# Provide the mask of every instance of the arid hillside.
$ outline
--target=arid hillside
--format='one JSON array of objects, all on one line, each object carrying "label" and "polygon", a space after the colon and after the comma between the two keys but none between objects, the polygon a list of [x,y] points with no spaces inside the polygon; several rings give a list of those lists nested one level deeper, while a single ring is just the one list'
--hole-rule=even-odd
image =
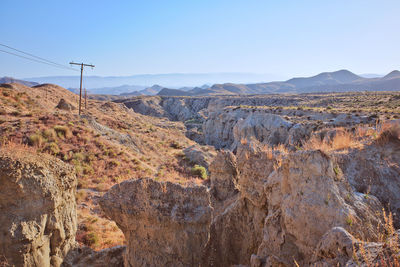
[{"label": "arid hillside", "polygon": [[[157,180],[167,180],[182,184],[191,183],[200,184],[204,182],[196,170],[192,170],[197,163],[186,156],[182,150],[196,144],[184,136],[184,125],[179,122],[173,122],[166,119],[146,116],[136,113],[117,103],[89,100],[82,116],[78,117],[78,96],[61,87],[49,84],[30,87],[19,84],[2,84],[0,88],[0,150],[9,150],[14,146],[27,145],[38,153],[49,154],[72,166],[78,178],[78,187],[76,195],[78,206],[78,225],[77,240],[81,243],[97,249],[123,244],[123,235],[113,222],[105,218],[97,203],[100,196],[115,184],[134,177],[153,177]],[[213,147],[203,147],[209,155],[214,155]]]}]

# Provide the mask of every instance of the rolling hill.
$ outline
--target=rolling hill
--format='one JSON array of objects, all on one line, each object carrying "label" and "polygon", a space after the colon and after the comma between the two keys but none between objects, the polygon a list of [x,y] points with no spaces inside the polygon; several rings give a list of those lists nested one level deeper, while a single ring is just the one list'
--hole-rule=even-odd
[{"label": "rolling hill", "polygon": [[30,87],[37,85],[39,84],[35,82],[32,82],[23,80],[15,79],[11,77],[3,77],[1,78],[0,79],[0,84],[12,83],[16,83],[24,85]]}]

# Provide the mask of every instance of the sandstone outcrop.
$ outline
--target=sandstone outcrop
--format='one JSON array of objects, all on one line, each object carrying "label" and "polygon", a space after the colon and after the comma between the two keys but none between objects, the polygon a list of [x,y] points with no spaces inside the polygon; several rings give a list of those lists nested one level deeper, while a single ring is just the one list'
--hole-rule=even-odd
[{"label": "sandstone outcrop", "polygon": [[0,151],[0,229],[1,233],[0,240],[0,253],[11,266],[60,266],[68,252],[75,247],[75,235],[77,228],[77,223],[75,194],[77,183],[73,168],[54,158],[42,154],[34,155],[24,152],[13,151],[13,153]]},{"label": "sandstone outcrop", "polygon": [[126,181],[112,187],[100,200],[100,204],[107,216],[114,220],[124,233],[127,244],[125,266],[194,266],[200,262],[204,248],[209,238],[211,217],[210,197],[207,188],[202,186],[186,187],[167,182],[160,183],[150,179],[138,179]]}]

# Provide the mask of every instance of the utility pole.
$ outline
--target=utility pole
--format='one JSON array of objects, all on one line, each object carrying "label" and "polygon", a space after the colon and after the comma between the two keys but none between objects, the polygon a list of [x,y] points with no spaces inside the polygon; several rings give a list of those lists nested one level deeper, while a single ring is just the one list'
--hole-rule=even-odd
[{"label": "utility pole", "polygon": [[90,64],[78,63],[70,62],[71,65],[76,65],[81,66],[81,70],[80,83],[80,89],[79,106],[79,116],[81,113],[81,107],[82,91],[82,84],[83,74],[83,70],[84,66],[90,67],[94,68],[95,66]]},{"label": "utility pole", "polygon": [[85,99],[85,110],[87,110],[87,91],[85,87],[84,91],[85,97],[84,95]]}]

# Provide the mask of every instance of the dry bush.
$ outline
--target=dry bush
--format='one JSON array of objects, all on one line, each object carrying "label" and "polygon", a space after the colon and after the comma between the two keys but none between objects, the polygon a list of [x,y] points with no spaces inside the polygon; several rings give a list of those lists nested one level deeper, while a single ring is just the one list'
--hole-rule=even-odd
[{"label": "dry bush", "polygon": [[371,260],[371,255],[365,251],[364,247],[361,243],[360,248],[361,256],[366,266],[396,267],[400,266],[399,256],[400,246],[399,241],[399,237],[397,233],[393,224],[393,216],[391,212],[387,213],[382,209],[383,224],[378,227],[379,236],[377,241],[384,244],[381,251],[377,254],[376,260]]},{"label": "dry bush", "polygon": [[288,150],[286,146],[283,144],[279,144],[273,147],[272,147],[267,144],[263,144],[262,149],[262,151],[266,153],[267,157],[269,160],[276,159],[277,157],[277,152],[280,154],[288,154]]},{"label": "dry bush", "polygon": [[379,144],[383,145],[389,142],[396,142],[400,141],[400,122],[394,123],[396,122],[382,122],[377,128],[378,135],[376,141]]},{"label": "dry bush", "polygon": [[356,147],[362,144],[357,140],[353,134],[348,131],[341,131],[335,134],[332,138],[326,138],[322,139],[318,136],[312,136],[310,139],[303,143],[303,148],[306,150],[320,150],[324,152],[328,152],[332,151],[339,150]]}]

